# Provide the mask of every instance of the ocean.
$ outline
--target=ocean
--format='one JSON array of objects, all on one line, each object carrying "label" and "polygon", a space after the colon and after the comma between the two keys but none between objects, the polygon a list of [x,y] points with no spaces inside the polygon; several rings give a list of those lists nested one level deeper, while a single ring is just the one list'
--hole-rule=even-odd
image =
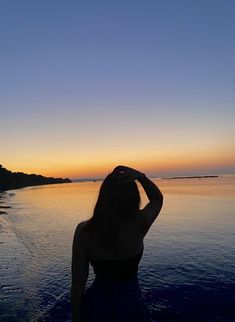
[{"label": "ocean", "polygon": [[[167,179],[153,179],[164,193],[164,204],[160,214],[149,231],[144,242],[144,253],[139,266],[139,278],[146,301],[151,311],[153,321],[166,322],[180,321],[185,322],[235,322],[235,175],[222,175],[217,178]],[[101,182],[85,182],[81,183],[60,184],[30,187],[1,193],[0,200],[0,315],[0,322],[27,322],[31,321],[44,322],[60,322],[71,321],[70,306],[71,258],[73,236],[76,226],[81,221],[91,217]],[[141,188],[142,208],[147,201]],[[91,268],[87,285],[92,282],[94,276]]]}]

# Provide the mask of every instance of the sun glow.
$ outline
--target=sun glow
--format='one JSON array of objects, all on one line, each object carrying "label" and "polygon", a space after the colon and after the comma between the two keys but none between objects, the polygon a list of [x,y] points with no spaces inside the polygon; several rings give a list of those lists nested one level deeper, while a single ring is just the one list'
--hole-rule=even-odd
[{"label": "sun glow", "polygon": [[207,170],[209,173],[211,169],[221,168],[221,166],[228,167],[232,167],[235,162],[235,152],[233,154],[230,146],[220,148],[216,150],[214,149],[209,150],[202,146],[201,148],[196,150],[192,149],[179,149],[159,150],[150,153],[145,146],[145,151],[127,151],[122,153],[115,151],[104,152],[97,155],[91,153],[81,156],[74,154],[72,155],[52,154],[42,157],[38,161],[38,156],[33,154],[29,154],[28,158],[24,157],[14,157],[11,162],[6,162],[8,168],[14,171],[20,171],[28,173],[39,173],[46,176],[67,177],[71,178],[92,177],[102,177],[111,171],[116,166],[121,164],[134,167],[152,175],[159,176],[173,173],[180,174],[186,172],[199,172]]}]

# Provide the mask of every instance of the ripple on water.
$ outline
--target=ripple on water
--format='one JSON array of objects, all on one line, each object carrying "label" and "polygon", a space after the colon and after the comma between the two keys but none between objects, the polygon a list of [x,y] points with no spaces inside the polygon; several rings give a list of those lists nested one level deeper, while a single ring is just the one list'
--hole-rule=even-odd
[{"label": "ripple on water", "polygon": [[[156,222],[151,228],[146,238],[144,255],[140,264],[139,276],[145,298],[151,310],[154,319],[159,322],[181,321],[188,322],[226,322],[234,321],[235,259],[234,247],[235,239],[234,233],[235,223],[234,217],[235,199],[221,197],[217,192],[215,196],[209,196],[206,188],[202,194],[193,195],[194,186],[187,187],[184,183],[184,190],[179,190],[174,182],[174,193],[166,190],[164,209]],[[69,295],[72,238],[77,223],[89,216],[91,207],[96,198],[98,185],[93,183],[83,185],[73,184],[69,186],[45,187],[18,191],[12,200],[13,208],[8,208],[8,214],[0,217],[4,219],[1,229],[0,242],[3,261],[0,262],[0,274],[2,288],[0,298],[4,293],[5,301],[0,304],[1,312],[8,312],[12,322],[30,322],[35,321],[46,322],[50,321],[63,322],[71,320]],[[88,285],[92,282],[93,276],[91,273],[88,281]],[[190,193],[184,193],[188,189],[192,189]],[[1,321],[7,321],[1,315]]]}]

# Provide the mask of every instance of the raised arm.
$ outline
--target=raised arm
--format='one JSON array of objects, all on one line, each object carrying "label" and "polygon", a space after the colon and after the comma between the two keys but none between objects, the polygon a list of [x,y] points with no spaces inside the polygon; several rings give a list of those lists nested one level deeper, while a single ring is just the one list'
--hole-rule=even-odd
[{"label": "raised arm", "polygon": [[163,196],[159,188],[148,178],[142,173],[141,172],[137,179],[139,181],[143,188],[150,202],[157,202],[162,203],[163,201]]},{"label": "raised arm", "polygon": [[154,221],[157,217],[162,207],[163,203],[163,196],[160,190],[150,179],[145,176],[145,174],[135,169],[124,166],[119,166],[114,169],[113,173],[117,175],[117,180],[124,181],[138,180],[142,186],[150,202],[140,211],[141,217],[141,224],[145,233],[146,233]]},{"label": "raised arm", "polygon": [[72,279],[71,292],[72,310],[72,314],[73,322],[80,322],[80,317],[81,305],[84,291],[89,272],[89,262],[88,257],[84,248],[82,240],[82,235],[81,231],[84,223],[82,221],[77,227],[74,235],[72,253]]},{"label": "raised arm", "polygon": [[143,223],[146,227],[147,231],[150,227],[159,214],[163,204],[163,196],[159,188],[148,178],[143,174],[141,174],[141,175],[137,180],[139,181],[143,188],[149,200],[149,203],[141,210],[141,214],[143,217]]}]

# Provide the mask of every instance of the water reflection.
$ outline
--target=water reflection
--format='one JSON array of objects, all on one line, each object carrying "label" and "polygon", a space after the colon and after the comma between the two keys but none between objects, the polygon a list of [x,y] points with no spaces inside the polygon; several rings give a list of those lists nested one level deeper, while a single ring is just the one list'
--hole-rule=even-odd
[{"label": "water reflection", "polygon": [[[233,247],[235,240],[234,232],[235,224],[234,208],[235,204],[235,176],[230,176],[208,179],[156,180],[165,196],[164,207],[157,220],[151,228],[145,240],[145,252],[140,265],[140,278],[145,295],[155,317],[160,321],[194,321],[210,321],[221,318],[223,322],[233,318],[232,307],[234,296],[232,290],[235,284],[235,253]],[[62,321],[69,320],[69,300],[68,293],[70,282],[71,248],[73,235],[77,223],[90,217],[97,198],[100,182],[85,182],[26,188],[15,191],[15,196],[5,195],[5,204],[14,206],[8,209],[6,214],[1,215],[1,223],[5,236],[2,241],[1,255],[2,261],[0,273],[3,286],[1,290],[1,321],[30,321],[39,317],[41,321],[60,320],[58,313],[60,311]],[[142,207],[146,202],[146,198],[142,196]],[[204,305],[199,311],[200,302]],[[17,270],[11,269],[14,264]]]}]

